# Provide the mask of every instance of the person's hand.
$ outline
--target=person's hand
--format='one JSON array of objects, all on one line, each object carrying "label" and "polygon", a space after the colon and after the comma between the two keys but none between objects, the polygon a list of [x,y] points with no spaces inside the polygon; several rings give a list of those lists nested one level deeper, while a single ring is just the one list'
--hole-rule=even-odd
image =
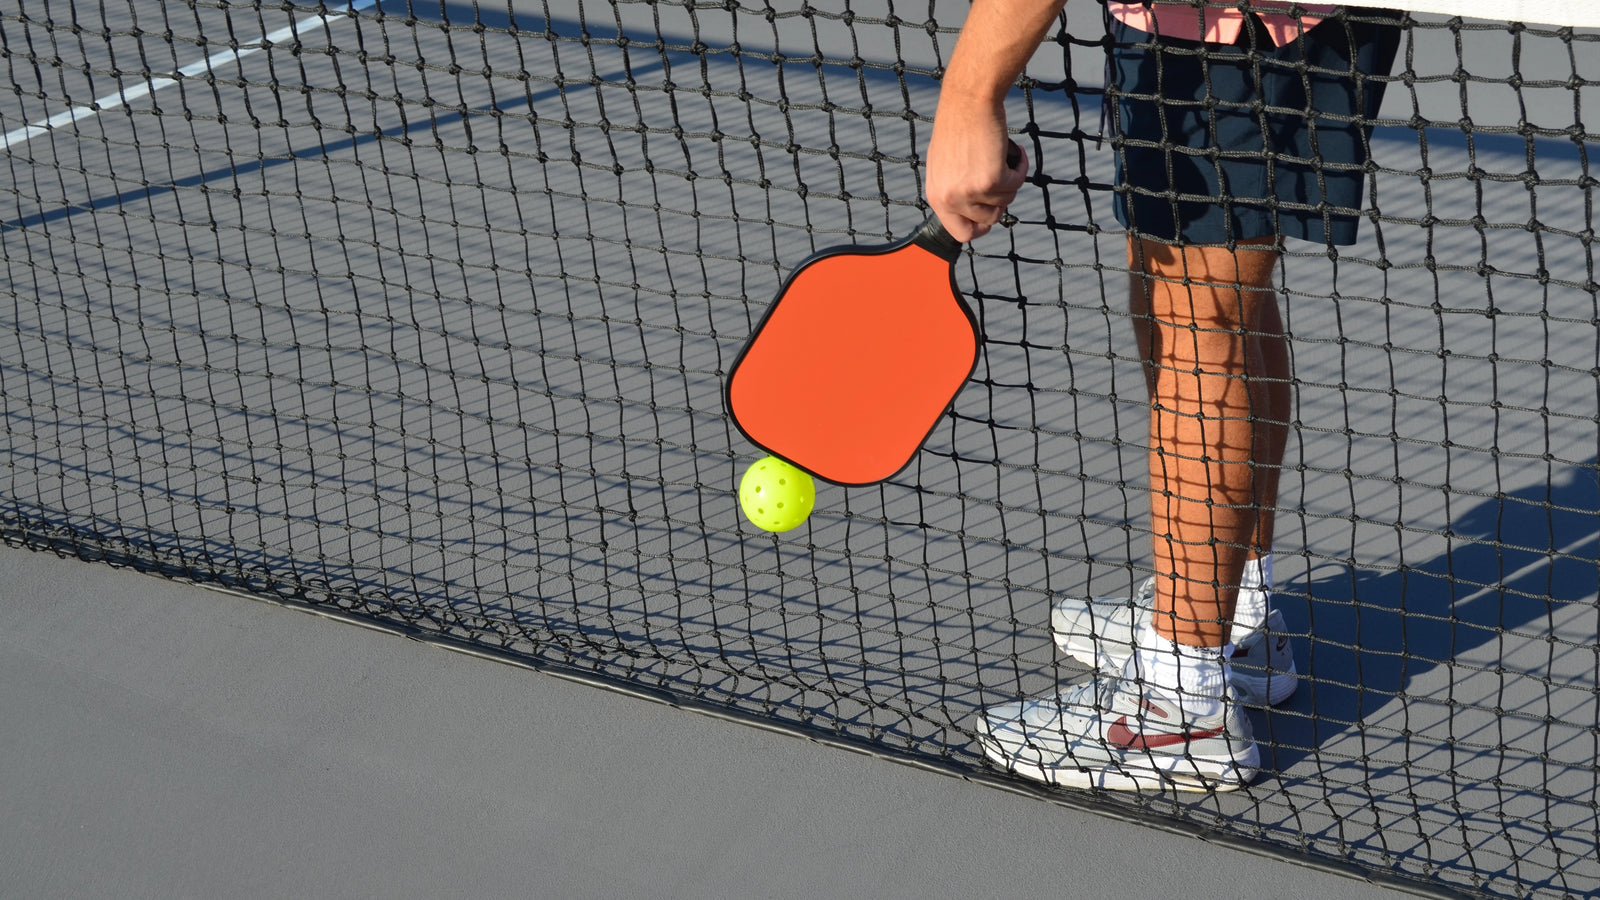
[{"label": "person's hand", "polygon": [[966,98],[945,96],[940,101],[927,154],[926,198],[948,233],[960,242],[968,242],[988,232],[1001,218],[1023,184],[1030,164],[1026,154],[1018,148],[1020,160],[1008,168],[1006,157],[1010,142],[1006,131],[1003,107],[967,102]]}]

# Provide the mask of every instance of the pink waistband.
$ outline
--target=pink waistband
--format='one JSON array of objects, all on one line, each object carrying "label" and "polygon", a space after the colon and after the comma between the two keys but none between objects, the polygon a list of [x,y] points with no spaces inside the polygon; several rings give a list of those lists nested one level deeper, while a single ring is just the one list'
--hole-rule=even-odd
[{"label": "pink waistband", "polygon": [[[1113,16],[1130,27],[1146,32],[1174,38],[1225,44],[1235,44],[1243,28],[1246,14],[1238,8],[1225,7],[1209,1],[1202,7],[1171,3],[1160,3],[1153,6],[1112,0],[1108,5]],[[1257,0],[1250,5],[1263,23],[1275,45],[1282,45],[1295,39],[1301,32],[1314,26],[1336,9],[1338,5],[1298,3],[1303,15],[1297,17],[1286,13],[1296,4]],[[1283,13],[1266,11],[1281,8]]]}]

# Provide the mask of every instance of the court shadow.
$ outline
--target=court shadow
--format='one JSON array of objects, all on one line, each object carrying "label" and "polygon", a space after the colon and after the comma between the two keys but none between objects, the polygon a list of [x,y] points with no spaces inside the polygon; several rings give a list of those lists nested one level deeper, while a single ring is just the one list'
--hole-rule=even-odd
[{"label": "court shadow", "polygon": [[[1447,717],[1458,713],[1456,688],[1472,678],[1496,679],[1504,693],[1506,680],[1524,677],[1549,685],[1563,680],[1553,665],[1553,647],[1569,642],[1593,643],[1594,633],[1553,635],[1557,617],[1566,604],[1595,602],[1600,544],[1600,484],[1593,461],[1553,472],[1548,482],[1484,501],[1452,521],[1448,552],[1421,563],[1378,572],[1354,566],[1323,570],[1297,591],[1290,587],[1274,597],[1294,638],[1304,682],[1292,701],[1259,717],[1258,736],[1272,749],[1276,769],[1288,779],[1301,762],[1329,763],[1321,751],[1332,742],[1353,734],[1361,739],[1360,761],[1367,765],[1384,744],[1397,745],[1402,768],[1411,761],[1412,751],[1404,746],[1430,721],[1411,701],[1426,701]],[[1462,749],[1448,729],[1436,737],[1449,740],[1459,769]],[[1434,695],[1442,684],[1452,696]]]}]

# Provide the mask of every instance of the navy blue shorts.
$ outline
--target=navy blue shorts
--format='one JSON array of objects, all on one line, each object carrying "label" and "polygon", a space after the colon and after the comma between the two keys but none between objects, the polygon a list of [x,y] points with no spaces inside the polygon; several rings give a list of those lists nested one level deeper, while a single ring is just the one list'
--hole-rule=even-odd
[{"label": "navy blue shorts", "polygon": [[1141,237],[1194,244],[1219,244],[1278,235],[1338,245],[1354,243],[1363,197],[1371,123],[1378,113],[1385,81],[1362,75],[1388,75],[1399,43],[1398,13],[1353,8],[1326,19],[1289,44],[1277,48],[1253,15],[1235,45],[1223,45],[1160,37],[1114,22],[1110,67],[1115,135],[1118,221]]}]

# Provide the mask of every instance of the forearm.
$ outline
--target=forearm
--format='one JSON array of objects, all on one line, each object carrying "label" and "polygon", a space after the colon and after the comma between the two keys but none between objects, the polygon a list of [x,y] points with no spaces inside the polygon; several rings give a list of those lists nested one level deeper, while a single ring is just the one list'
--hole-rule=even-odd
[{"label": "forearm", "polygon": [[1064,0],[975,0],[943,78],[927,160],[926,198],[949,232],[960,241],[969,241],[985,233],[1001,216],[1022,185],[1029,165],[1025,157],[1013,167],[1007,164],[1004,98],[1057,16]]},{"label": "forearm", "polygon": [[1000,104],[1062,9],[1065,0],[974,0],[942,82],[940,103],[941,109],[948,103],[969,104]]}]

